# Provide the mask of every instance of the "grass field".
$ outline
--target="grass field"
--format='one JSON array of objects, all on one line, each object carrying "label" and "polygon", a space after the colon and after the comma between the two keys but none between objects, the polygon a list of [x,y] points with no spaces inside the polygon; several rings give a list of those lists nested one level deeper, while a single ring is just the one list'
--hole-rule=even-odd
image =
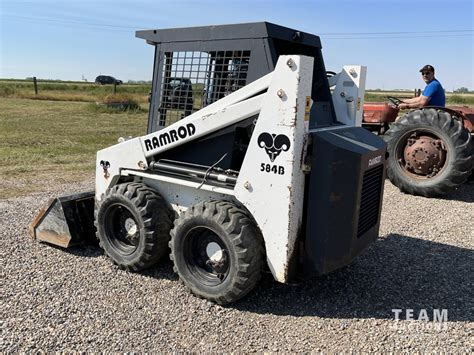
[{"label": "grass field", "polygon": [[[113,93],[113,85],[97,85],[93,83],[75,82],[41,81],[38,82],[38,95],[35,94],[32,81],[22,80],[12,80],[0,79],[0,97],[19,98],[23,98],[39,100],[94,102],[101,101],[108,95]],[[117,86],[117,93],[128,95],[132,99],[139,103],[145,104],[148,99],[148,94],[151,89],[151,84],[125,84]],[[404,98],[414,97],[414,91],[376,91],[366,90],[365,102],[387,102],[386,95]],[[452,105],[474,105],[474,93],[462,94],[455,94],[447,92],[447,104]],[[193,88],[195,103],[196,108],[200,105],[200,101],[203,87],[196,84]]]},{"label": "grass field", "polygon": [[[93,83],[70,82],[38,81],[38,94],[36,95],[32,81],[20,80],[16,81],[12,80],[0,80],[0,97],[19,98],[42,100],[67,101],[92,102],[101,101],[108,95],[113,93],[113,85],[97,85]],[[140,85],[136,84],[132,85],[127,84],[117,85],[117,93],[126,94],[139,103],[145,103],[148,99],[148,94],[151,89],[151,85]]]},{"label": "grass field", "polygon": [[65,183],[73,181],[82,181],[88,177],[92,177],[95,167],[95,157],[96,151],[116,143],[118,137],[144,135],[146,131],[147,113],[143,112],[131,113],[102,113],[92,108],[95,104],[80,102],[45,101],[11,98],[1,98],[0,106],[0,199],[22,195],[37,191],[46,191],[49,184]]},{"label": "grass field", "polygon": [[[414,91],[377,91],[373,91],[367,90],[365,94],[365,102],[387,102],[386,96],[393,96],[401,98],[409,98],[414,97]],[[446,105],[465,105],[474,106],[474,93],[470,93],[462,94],[446,92]]]},{"label": "grass field", "polygon": [[[101,106],[97,108],[95,102],[103,100],[114,91],[112,85],[100,86],[89,83],[65,82],[39,82],[39,95],[35,95],[32,83],[27,81],[0,80],[0,199],[15,196],[23,195],[37,191],[46,191],[48,184],[63,183],[83,180],[87,177],[93,178],[96,151],[116,143],[117,137],[142,135],[146,133],[147,114],[145,109],[134,112],[117,113]],[[143,108],[147,107],[149,85],[125,85],[117,86],[117,92],[135,99]],[[386,101],[386,96],[413,97],[413,92],[392,92],[366,91],[366,101]],[[474,105],[474,94],[453,95],[447,94],[449,104]],[[200,98],[195,94],[195,108]]]}]

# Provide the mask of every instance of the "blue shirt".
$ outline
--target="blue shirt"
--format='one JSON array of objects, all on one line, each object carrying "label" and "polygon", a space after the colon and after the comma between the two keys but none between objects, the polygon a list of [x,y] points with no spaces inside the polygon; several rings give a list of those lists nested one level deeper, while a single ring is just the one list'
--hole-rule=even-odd
[{"label": "blue shirt", "polygon": [[437,79],[433,79],[425,88],[423,91],[422,95],[429,98],[428,106],[439,106],[444,107],[445,105],[445,93],[443,88],[440,83]]}]

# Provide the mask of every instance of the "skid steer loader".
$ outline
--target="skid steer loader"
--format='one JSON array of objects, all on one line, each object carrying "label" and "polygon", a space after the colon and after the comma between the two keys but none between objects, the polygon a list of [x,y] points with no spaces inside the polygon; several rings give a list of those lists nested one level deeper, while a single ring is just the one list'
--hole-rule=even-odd
[{"label": "skid steer loader", "polygon": [[101,248],[120,268],[135,271],[149,267],[169,252],[179,278],[196,295],[221,304],[233,302],[247,294],[257,283],[263,268],[268,267],[277,281],[286,283],[298,278],[324,274],[346,265],[378,237],[385,174],[386,146],[382,140],[361,127],[366,70],[363,66],[345,66],[331,85],[326,76],[319,37],[269,23],[258,23],[158,30],[137,31],[136,35],[155,47],[152,93],[149,113],[148,134],[126,140],[98,152],[95,193],[57,198],[39,214],[30,228],[35,239],[66,247],[89,237],[94,224]]}]

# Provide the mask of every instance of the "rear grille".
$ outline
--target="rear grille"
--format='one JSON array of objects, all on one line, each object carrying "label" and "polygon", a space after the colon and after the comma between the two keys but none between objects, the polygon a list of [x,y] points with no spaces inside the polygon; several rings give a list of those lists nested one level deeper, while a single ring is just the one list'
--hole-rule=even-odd
[{"label": "rear grille", "polygon": [[357,237],[361,237],[364,233],[377,224],[379,214],[381,189],[383,176],[383,165],[380,165],[372,169],[368,170],[364,173],[360,204],[360,210],[359,215]]}]

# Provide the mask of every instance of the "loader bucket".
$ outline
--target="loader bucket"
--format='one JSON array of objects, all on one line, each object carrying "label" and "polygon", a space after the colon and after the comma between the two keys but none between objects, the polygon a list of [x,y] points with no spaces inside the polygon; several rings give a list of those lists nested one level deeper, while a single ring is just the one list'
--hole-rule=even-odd
[{"label": "loader bucket", "polygon": [[59,197],[51,200],[41,209],[30,225],[30,233],[33,239],[66,248],[88,240],[94,240],[95,233],[94,222],[94,191]]}]

